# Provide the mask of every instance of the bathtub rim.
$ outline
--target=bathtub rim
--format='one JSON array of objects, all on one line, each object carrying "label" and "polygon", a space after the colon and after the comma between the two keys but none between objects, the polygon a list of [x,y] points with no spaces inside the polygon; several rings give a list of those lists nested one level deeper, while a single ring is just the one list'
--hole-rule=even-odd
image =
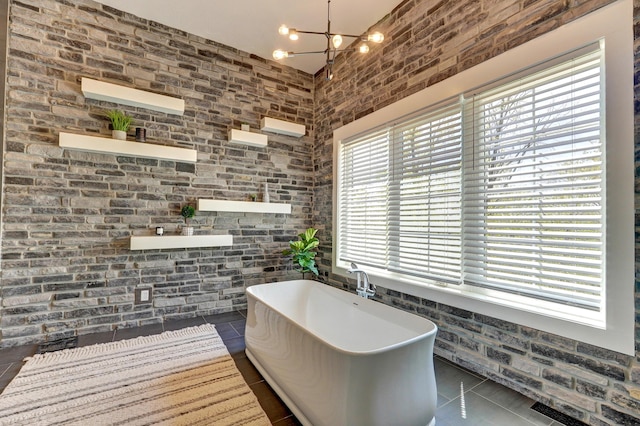
[{"label": "bathtub rim", "polygon": [[[248,298],[250,297],[264,304],[284,318],[295,327],[302,330],[325,345],[340,353],[351,356],[368,356],[386,352],[406,346],[425,339],[431,338],[432,334],[434,339],[438,331],[438,326],[433,321],[410,312],[403,311],[399,309],[371,299],[366,299],[316,280],[302,279],[304,280],[291,280],[257,284],[247,287],[246,292]],[[433,327],[427,332],[395,344],[384,346],[377,349],[365,351],[353,351],[338,347],[319,336],[311,330],[304,327],[295,321],[289,316],[262,300],[251,291],[252,288],[267,285],[276,285],[282,283],[291,283],[300,281],[312,283],[311,285],[320,286],[325,286],[336,291],[342,291],[346,294],[363,300],[358,300],[359,303],[376,303],[389,309],[397,310],[402,315],[412,315],[424,321]],[[245,334],[245,347],[246,345],[246,332]]]}]

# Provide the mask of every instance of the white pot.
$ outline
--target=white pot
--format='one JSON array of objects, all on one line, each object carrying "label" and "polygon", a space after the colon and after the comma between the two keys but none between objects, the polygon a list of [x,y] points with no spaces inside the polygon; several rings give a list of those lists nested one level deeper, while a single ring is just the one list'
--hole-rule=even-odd
[{"label": "white pot", "polygon": [[126,140],[127,134],[125,131],[117,130],[112,130],[112,137],[113,139],[122,140]]},{"label": "white pot", "polygon": [[194,227],[188,226],[184,226],[181,231],[181,235],[186,236],[192,236],[194,231]]}]

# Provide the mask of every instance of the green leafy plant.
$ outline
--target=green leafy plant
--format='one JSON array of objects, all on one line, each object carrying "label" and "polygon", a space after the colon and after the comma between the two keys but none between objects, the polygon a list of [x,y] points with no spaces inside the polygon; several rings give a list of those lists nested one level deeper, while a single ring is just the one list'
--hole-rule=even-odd
[{"label": "green leafy plant", "polygon": [[[283,255],[287,256],[291,256],[294,263],[294,269],[303,274],[303,279],[306,272],[311,272],[317,276],[319,275],[315,260],[317,253],[314,249],[318,247],[319,241],[315,236],[318,230],[313,228],[308,228],[305,232],[298,234],[299,240],[289,242],[290,248],[283,251]],[[300,267],[300,269],[296,269],[296,265]]]},{"label": "green leafy plant", "polygon": [[113,130],[128,131],[129,128],[132,122],[133,118],[125,113],[119,110],[109,110],[106,114],[111,121],[112,126]]},{"label": "green leafy plant", "polygon": [[185,220],[186,226],[189,226],[189,219],[193,217],[195,214],[195,209],[193,206],[189,205],[185,205],[181,210],[181,215]]}]

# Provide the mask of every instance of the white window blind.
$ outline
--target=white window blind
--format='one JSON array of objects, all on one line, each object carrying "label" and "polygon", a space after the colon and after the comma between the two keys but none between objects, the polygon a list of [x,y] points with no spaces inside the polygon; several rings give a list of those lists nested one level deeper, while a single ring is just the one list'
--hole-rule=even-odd
[{"label": "white window blind", "polygon": [[393,130],[392,148],[393,170],[389,198],[389,257],[388,270],[425,277],[448,282],[459,283],[461,278],[461,198],[462,126],[460,106],[456,103],[395,126]]},{"label": "white window blind", "polygon": [[341,154],[342,181],[340,192],[340,242],[342,260],[371,265],[385,265],[388,251],[387,241],[389,180],[390,181],[389,129],[383,129],[351,141],[344,145]]},{"label": "white window blind", "polygon": [[339,213],[340,243],[340,260],[347,262],[355,262],[409,275],[459,283],[461,278],[461,206],[462,124],[460,107],[458,103],[423,113],[411,119],[372,134],[346,141],[341,145],[341,172]]},{"label": "white window blind", "polygon": [[602,93],[602,53],[598,50],[477,94],[466,102],[465,117],[468,153],[465,164],[464,245],[464,271],[466,284],[598,310],[601,303],[604,258],[603,201],[604,187]]},{"label": "white window blind", "polygon": [[464,284],[461,288],[486,289],[599,311],[603,302],[604,272],[604,184],[603,53],[598,44],[503,80],[479,89],[455,102],[425,110],[394,124],[342,142],[340,148],[339,204],[338,209],[339,261],[368,265],[388,271],[445,283]]}]

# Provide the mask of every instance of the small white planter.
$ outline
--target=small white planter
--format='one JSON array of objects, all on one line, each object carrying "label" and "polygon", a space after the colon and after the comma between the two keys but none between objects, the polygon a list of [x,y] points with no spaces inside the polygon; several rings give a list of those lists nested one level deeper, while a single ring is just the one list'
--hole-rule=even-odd
[{"label": "small white planter", "polygon": [[181,231],[181,235],[186,236],[192,236],[194,231],[194,227],[188,226],[184,226]]},{"label": "small white planter", "polygon": [[112,137],[113,139],[122,140],[126,140],[127,134],[125,131],[117,130],[112,130]]}]

